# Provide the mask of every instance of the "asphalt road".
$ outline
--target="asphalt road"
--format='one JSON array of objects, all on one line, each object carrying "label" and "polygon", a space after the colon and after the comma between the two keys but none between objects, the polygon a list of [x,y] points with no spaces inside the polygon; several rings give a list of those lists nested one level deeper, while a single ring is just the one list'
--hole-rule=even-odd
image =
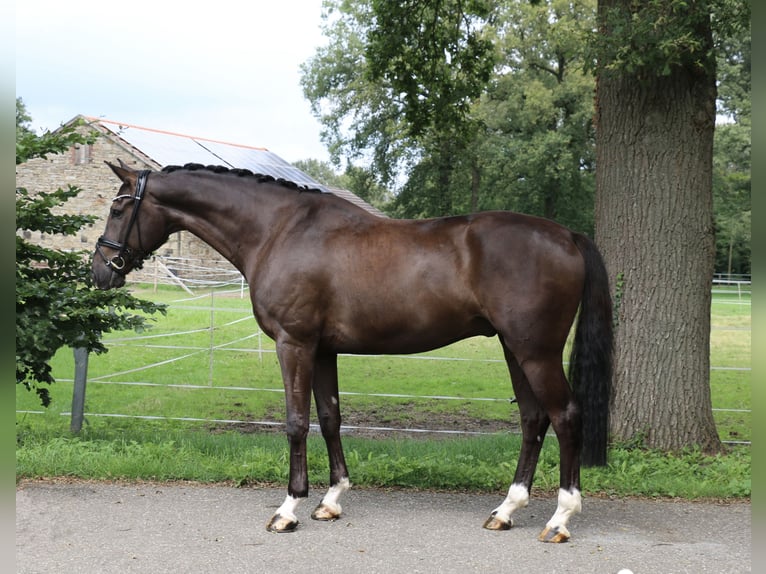
[{"label": "asphalt road", "polygon": [[636,574],[729,573],[751,572],[751,507],[749,503],[722,504],[635,500],[606,500],[584,497],[582,513],[571,520],[572,541],[563,545],[542,544],[535,539],[557,506],[555,498],[533,498],[528,507],[518,512],[513,530],[502,532],[485,531],[480,526],[504,495],[369,490],[353,489],[343,497],[344,516],[333,523],[315,522],[307,517],[323,493],[315,489],[309,502],[299,508],[300,527],[292,534],[271,534],[264,529],[267,520],[285,496],[283,489],[169,484],[62,483],[33,481],[18,484],[16,494],[16,573],[63,573],[279,573],[388,574],[497,572],[540,573],[615,573],[626,568]]}]

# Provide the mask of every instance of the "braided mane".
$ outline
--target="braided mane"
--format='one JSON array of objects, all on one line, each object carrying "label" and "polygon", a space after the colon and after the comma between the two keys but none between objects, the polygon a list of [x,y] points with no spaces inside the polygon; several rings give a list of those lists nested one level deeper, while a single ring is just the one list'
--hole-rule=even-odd
[{"label": "braided mane", "polygon": [[270,175],[261,174],[255,173],[248,169],[240,168],[229,168],[222,166],[209,165],[207,166],[197,163],[188,163],[182,166],[170,165],[165,167],[161,170],[164,174],[182,170],[189,171],[198,171],[202,170],[211,172],[217,174],[224,174],[239,177],[246,177],[255,178],[258,183],[275,183],[284,187],[302,192],[314,192],[321,193],[321,190],[298,184],[292,181],[281,178],[276,178]]}]

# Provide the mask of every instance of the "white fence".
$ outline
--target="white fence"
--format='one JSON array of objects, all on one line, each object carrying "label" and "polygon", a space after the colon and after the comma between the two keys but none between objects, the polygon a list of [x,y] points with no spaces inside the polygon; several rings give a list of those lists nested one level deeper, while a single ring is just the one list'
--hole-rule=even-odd
[{"label": "white fence", "polygon": [[719,274],[714,276],[712,294],[731,294],[736,293],[739,301],[744,301],[749,303],[751,299],[751,277],[748,275],[723,275]]},{"label": "white fence", "polygon": [[[264,354],[274,353],[273,349],[263,345],[263,335],[260,331],[214,343],[213,333],[245,321],[253,321],[251,313],[242,309],[236,310],[239,316],[216,328],[214,314],[235,311],[215,307],[210,290],[214,287],[216,295],[248,298],[247,284],[237,271],[206,267],[197,261],[167,258],[155,258],[143,272],[151,274],[153,285],[176,285],[190,295],[177,302],[202,301],[209,297],[209,304],[185,308],[210,311],[210,322],[184,333],[148,334],[108,340],[109,347],[126,346],[152,348],[162,347],[173,351],[176,355],[160,362],[148,362],[133,369],[105,374],[87,379],[91,384],[128,385],[151,387],[158,386],[188,389],[209,388],[213,386],[222,392],[237,391],[272,393],[283,393],[283,388],[242,387],[213,384],[214,368],[213,359],[214,351],[226,351],[252,353],[262,358]],[[205,354],[210,357],[207,386],[182,382],[172,384],[130,380],[137,373],[144,372],[161,365],[180,362]],[[83,413],[85,376],[76,376],[75,394],[72,411],[63,414],[73,417],[72,430],[79,430],[84,415],[92,417],[125,417],[204,422],[215,424],[230,424],[276,426],[283,425],[277,421],[249,421],[230,419],[197,419],[185,417],[161,417],[146,415],[130,415],[115,413]],[[341,392],[342,395],[419,400],[497,402],[510,402],[508,397],[469,397],[444,394],[435,395]],[[715,280],[713,291],[737,295],[737,302],[749,305],[751,283],[741,278]],[[367,430],[418,433],[482,434],[478,431],[453,431],[444,429],[344,426],[343,431]],[[203,345],[162,345],[161,338],[209,332],[208,344]],[[472,361],[504,363],[503,359],[470,359],[442,356],[407,355],[397,356],[397,360],[414,361]],[[751,371],[749,366],[734,367],[712,366],[711,370]],[[750,409],[716,408],[715,412],[750,413]],[[242,347],[243,342],[253,339],[257,341],[257,346]],[[87,359],[78,358],[81,367],[87,369]],[[732,443],[750,444],[750,441],[724,441]],[[195,295],[195,290],[205,294]]]},{"label": "white fence", "polygon": [[128,276],[128,281],[153,284],[155,288],[161,285],[167,285],[178,286],[192,296],[195,290],[228,287],[238,287],[244,295],[246,288],[246,280],[237,269],[229,265],[225,267],[204,260],[186,258],[153,256],[139,273],[134,273]]},{"label": "white fence", "polygon": [[[245,278],[232,266],[224,267],[197,259],[170,257],[154,256],[146,264],[142,271],[128,276],[129,281],[144,283],[150,283],[156,286],[163,285],[170,285],[179,286],[192,296],[195,290],[227,287],[238,288],[243,295],[246,293],[247,285]],[[748,300],[751,295],[751,275],[715,274],[713,280],[712,294],[736,294],[740,300]]]}]

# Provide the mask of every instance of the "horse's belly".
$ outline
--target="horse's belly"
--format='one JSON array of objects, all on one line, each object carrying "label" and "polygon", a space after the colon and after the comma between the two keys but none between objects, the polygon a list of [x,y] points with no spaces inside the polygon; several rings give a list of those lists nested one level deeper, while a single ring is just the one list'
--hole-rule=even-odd
[{"label": "horse's belly", "polygon": [[402,317],[395,321],[393,317],[389,318],[375,322],[362,320],[341,326],[337,325],[324,339],[326,346],[339,353],[370,354],[405,354],[423,352],[439,348],[469,337],[482,335],[488,337],[497,333],[488,321],[481,317],[474,317],[458,319],[453,317],[430,321],[426,323],[418,323],[415,317]]}]

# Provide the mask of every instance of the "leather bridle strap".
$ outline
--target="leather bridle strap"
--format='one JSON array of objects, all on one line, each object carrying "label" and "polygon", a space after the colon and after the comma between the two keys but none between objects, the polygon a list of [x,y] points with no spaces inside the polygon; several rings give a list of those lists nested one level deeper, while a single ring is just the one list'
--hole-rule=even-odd
[{"label": "leather bridle strap", "polygon": [[[132,264],[132,268],[140,268],[146,255],[143,250],[139,232],[139,249],[134,251],[126,244],[133,227],[136,223],[140,206],[143,199],[150,170],[143,170],[138,173],[135,192],[133,196],[120,195],[113,199],[113,202],[128,197],[133,199],[134,205],[122,242],[117,242],[102,236],[97,240],[96,249],[105,262],[106,266],[123,275],[128,272],[124,270],[128,262]],[[101,251],[100,247],[106,247],[117,250],[118,254],[110,259]]]}]

